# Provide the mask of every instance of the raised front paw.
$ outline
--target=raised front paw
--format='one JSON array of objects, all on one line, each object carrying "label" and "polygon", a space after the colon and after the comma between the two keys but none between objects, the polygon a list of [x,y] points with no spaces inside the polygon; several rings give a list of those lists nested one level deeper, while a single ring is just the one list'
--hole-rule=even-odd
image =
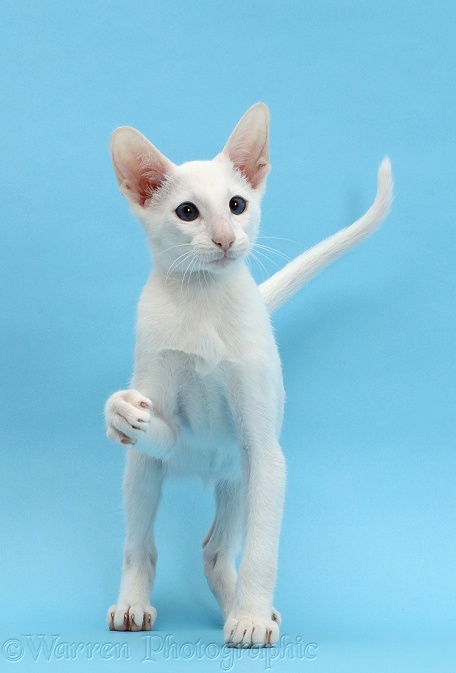
[{"label": "raised front paw", "polygon": [[136,390],[131,389],[117,392],[112,395],[105,404],[105,415],[108,438],[120,444],[129,445],[135,445],[140,437],[146,432],[150,422],[153,409],[153,405],[151,401]]},{"label": "raised front paw", "polygon": [[124,603],[111,606],[108,611],[107,618],[107,622],[110,630],[121,631],[151,631],[157,615],[155,608],[151,606],[146,606],[138,603],[131,605]]},{"label": "raised front paw", "polygon": [[238,614],[230,614],[227,619],[224,629],[224,639],[227,646],[230,647],[248,648],[255,647],[268,647],[277,643],[279,639],[279,630],[280,616],[275,609],[270,619],[250,614],[236,615]]}]

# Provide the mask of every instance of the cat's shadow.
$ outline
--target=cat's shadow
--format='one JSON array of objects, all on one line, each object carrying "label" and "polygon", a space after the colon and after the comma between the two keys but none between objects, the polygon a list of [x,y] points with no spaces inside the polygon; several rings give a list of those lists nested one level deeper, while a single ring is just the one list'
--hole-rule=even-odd
[{"label": "cat's shadow", "polygon": [[206,630],[219,629],[223,628],[223,619],[215,601],[211,595],[206,596],[206,592],[202,592],[198,597],[193,591],[191,602],[188,597],[165,594],[155,591],[155,604],[158,614],[155,628],[161,631],[170,631],[176,629],[189,629]]},{"label": "cat's shadow", "polygon": [[165,482],[163,498],[157,519],[157,544],[158,550],[157,577],[153,594],[153,603],[158,612],[157,627],[161,630],[194,627],[202,629],[220,629],[223,625],[223,619],[216,601],[209,588],[204,575],[202,551],[202,541],[211,525],[214,513],[213,490],[210,485],[206,486],[197,478],[170,478]]}]

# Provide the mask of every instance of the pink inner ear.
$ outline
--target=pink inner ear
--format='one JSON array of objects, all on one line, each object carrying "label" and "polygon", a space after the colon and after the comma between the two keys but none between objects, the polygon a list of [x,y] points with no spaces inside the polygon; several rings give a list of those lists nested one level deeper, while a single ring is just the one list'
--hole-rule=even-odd
[{"label": "pink inner ear", "polygon": [[252,143],[250,147],[247,143],[237,148],[236,147],[230,155],[230,158],[234,165],[246,178],[253,188],[256,188],[266,176],[270,168],[267,153],[267,141],[261,148]]},{"label": "pink inner ear", "polygon": [[144,206],[146,200],[152,198],[154,193],[162,184],[165,178],[164,172],[159,170],[157,166],[151,166],[149,167],[145,167],[138,177],[137,186],[137,192],[140,205]]},{"label": "pink inner ear", "polygon": [[126,197],[143,207],[146,201],[152,198],[153,194],[161,185],[165,178],[165,167],[160,164],[160,162],[144,161],[143,157],[137,157],[127,166],[116,161],[116,167],[123,179],[120,188]]},{"label": "pink inner ear", "polygon": [[263,129],[257,130],[246,127],[235,130],[226,145],[224,151],[229,157],[235,168],[243,174],[253,188],[257,188],[264,179],[269,171],[270,167],[268,155],[268,140],[267,129]]}]

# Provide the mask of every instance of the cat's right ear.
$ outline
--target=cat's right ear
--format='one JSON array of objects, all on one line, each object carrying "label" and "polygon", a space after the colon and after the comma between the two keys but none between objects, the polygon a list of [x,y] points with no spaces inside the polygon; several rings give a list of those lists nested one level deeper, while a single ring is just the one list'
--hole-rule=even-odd
[{"label": "cat's right ear", "polygon": [[155,191],[172,172],[174,165],[163,155],[138,131],[131,127],[118,127],[112,135],[110,145],[112,161],[121,193],[131,202],[144,207],[153,196]]},{"label": "cat's right ear", "polygon": [[223,150],[222,154],[228,157],[236,169],[241,172],[254,189],[263,185],[270,169],[269,152],[269,135],[270,117],[268,107],[262,103],[257,103],[250,107],[240,120],[229,138]]}]

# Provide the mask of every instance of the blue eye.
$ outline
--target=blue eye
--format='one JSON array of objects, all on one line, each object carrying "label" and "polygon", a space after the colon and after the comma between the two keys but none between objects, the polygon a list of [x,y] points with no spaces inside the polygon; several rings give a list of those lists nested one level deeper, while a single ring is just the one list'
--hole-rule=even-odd
[{"label": "blue eye", "polygon": [[189,222],[195,220],[199,215],[199,211],[197,207],[193,203],[189,202],[184,202],[177,207],[175,211],[177,215],[181,220]]},{"label": "blue eye", "polygon": [[242,214],[245,210],[247,206],[247,202],[241,196],[235,196],[230,199],[229,205],[230,209],[233,214],[238,215]]}]

